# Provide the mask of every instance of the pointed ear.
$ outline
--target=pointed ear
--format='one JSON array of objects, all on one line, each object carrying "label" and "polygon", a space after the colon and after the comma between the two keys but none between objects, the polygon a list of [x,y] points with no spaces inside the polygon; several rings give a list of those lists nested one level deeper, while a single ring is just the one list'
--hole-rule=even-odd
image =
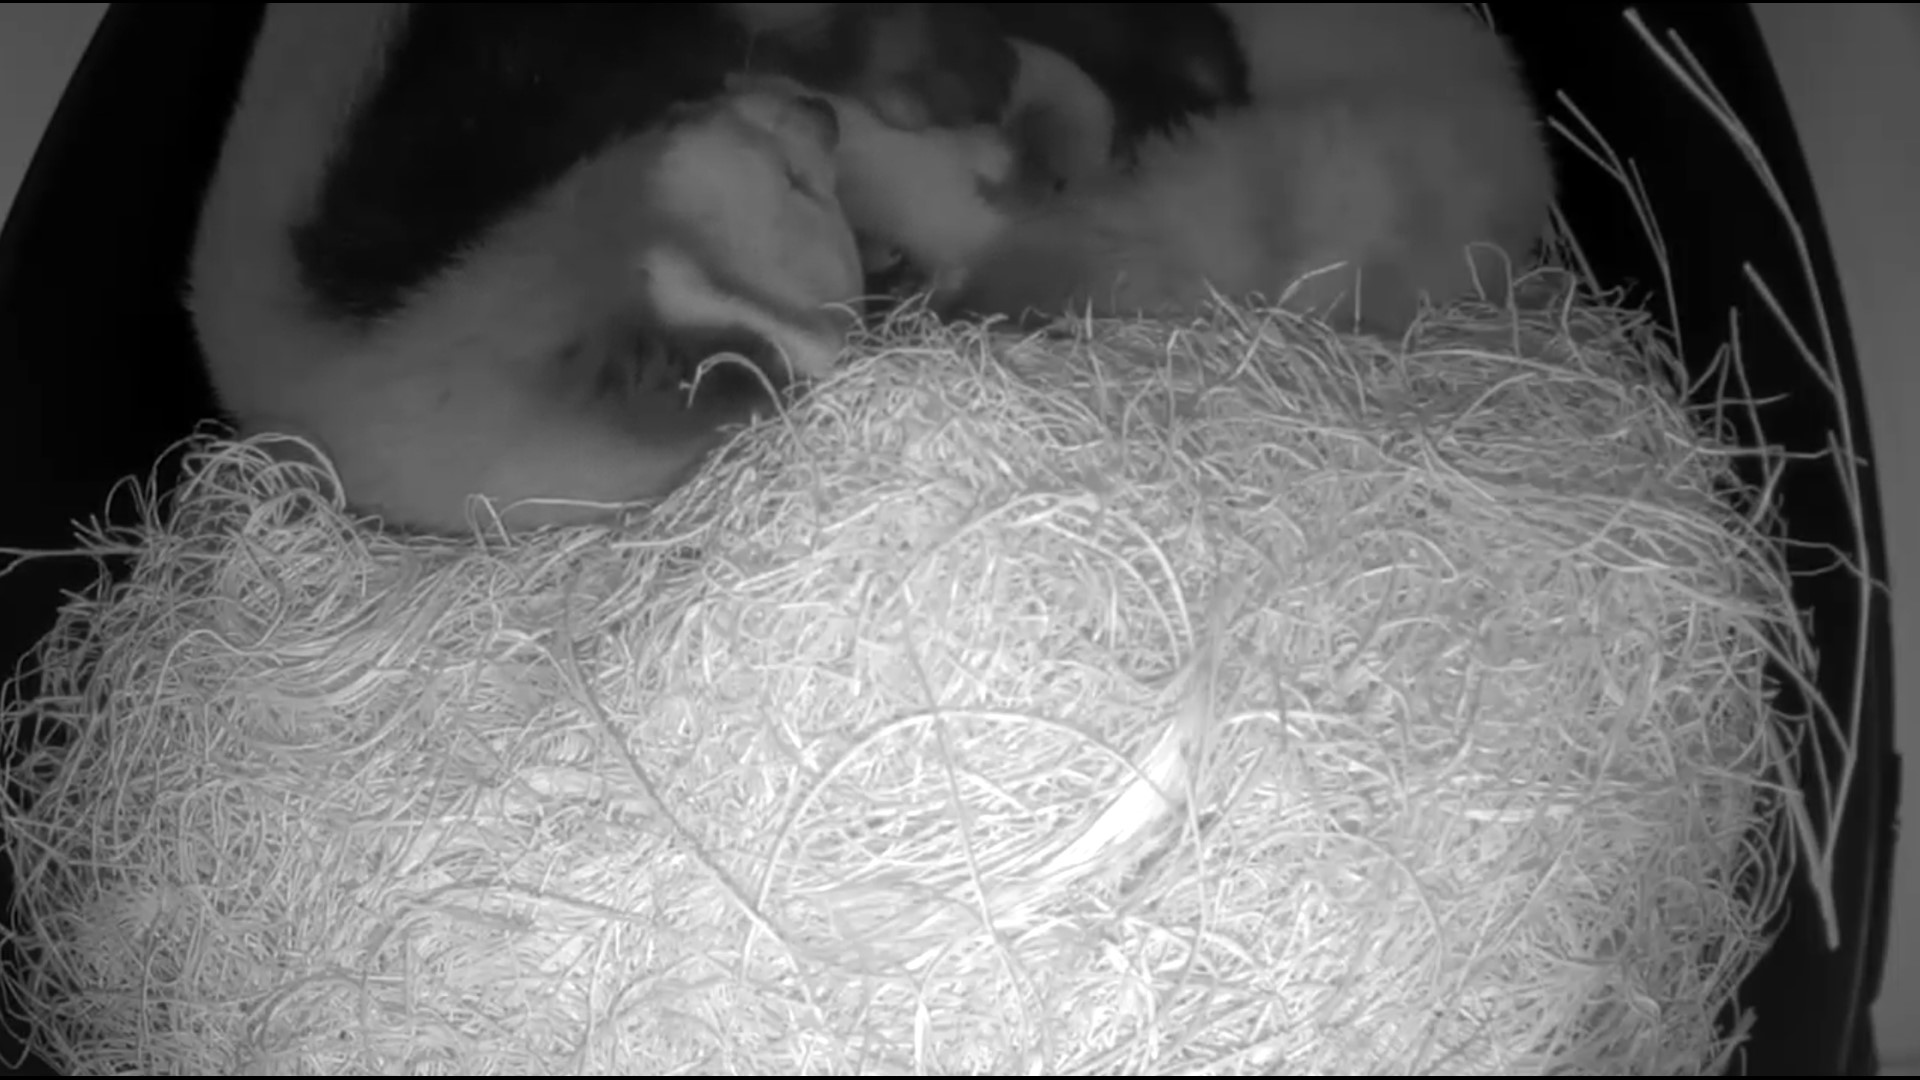
[{"label": "pointed ear", "polygon": [[1104,90],[1081,68],[1057,51],[1017,39],[1014,44],[1020,62],[1019,73],[1005,127],[1021,158],[1022,172],[1045,186],[1070,188],[1110,169],[1116,129],[1114,105]]}]

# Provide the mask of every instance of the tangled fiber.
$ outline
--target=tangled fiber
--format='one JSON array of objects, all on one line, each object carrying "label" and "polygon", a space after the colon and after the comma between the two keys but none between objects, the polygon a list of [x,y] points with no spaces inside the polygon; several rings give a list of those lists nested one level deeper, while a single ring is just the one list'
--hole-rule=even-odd
[{"label": "tangled fiber", "polygon": [[41,691],[8,710],[63,734],[10,773],[5,842],[19,872],[22,966],[8,974],[48,1056],[70,1073],[1159,1073],[1667,1075],[1713,1069],[1738,1034],[1714,1023],[1757,957],[1785,868],[1778,795],[1788,773],[1765,668],[1793,615],[1778,554],[1714,424],[1677,404],[1671,356],[1647,317],[1588,299],[1535,315],[1472,307],[1429,319],[1394,347],[1284,315],[1225,307],[1193,324],[1123,322],[1022,339],[907,319],[863,343],[849,368],[785,414],[744,431],[687,487],[627,525],[452,542],[381,535],[342,511],[323,464],[276,461],[259,443],[199,442],[170,510],[147,505],[129,578],[72,602],[41,652]]}]

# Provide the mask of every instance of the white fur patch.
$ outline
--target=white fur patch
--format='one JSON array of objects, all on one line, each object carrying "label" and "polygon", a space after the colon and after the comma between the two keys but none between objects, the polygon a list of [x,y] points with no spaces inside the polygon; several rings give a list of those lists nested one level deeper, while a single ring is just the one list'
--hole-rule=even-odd
[{"label": "white fur patch", "polygon": [[[1029,42],[1015,41],[1021,67],[1004,126],[908,131],[890,125],[863,104],[843,98],[832,99],[841,120],[841,135],[836,157],[838,194],[852,227],[876,250],[890,249],[927,274],[937,291],[957,285],[966,275],[966,269],[1013,225],[1014,209],[996,203],[989,191],[1020,186],[1023,160],[1040,159],[1051,178],[1078,184],[1103,174],[1108,167],[1115,122],[1112,103],[1086,72],[1056,52]],[[1015,130],[1042,140],[1045,146],[1017,148],[1008,133]]]},{"label": "white fur patch", "polygon": [[[397,5],[270,5],[196,238],[193,284],[194,321],[221,404],[245,434],[287,430],[310,438],[330,455],[351,504],[403,527],[464,531],[469,496],[621,503],[662,495],[680,481],[747,411],[739,402],[606,389],[594,364],[576,362],[581,343],[678,326],[737,327],[765,336],[801,376],[825,375],[837,358],[843,333],[833,305],[856,298],[862,279],[852,234],[834,196],[832,152],[822,125],[773,101],[724,101],[669,132],[644,132],[609,145],[532,199],[377,326],[342,325],[316,315],[300,284],[289,242],[289,224],[309,208],[354,96],[374,84],[391,35],[402,23]],[[595,519],[602,511],[547,503],[512,515],[518,526]]]},{"label": "white fur patch", "polygon": [[982,186],[1006,181],[1016,163],[1012,148],[995,128],[938,129],[910,132],[888,125],[862,105],[845,99],[834,99],[841,123],[841,140],[836,156],[838,196],[856,233],[894,246],[918,266],[934,267],[967,261],[1008,226],[1007,214],[988,203]]},{"label": "white fur patch", "polygon": [[1546,225],[1554,186],[1550,159],[1524,85],[1499,39],[1461,8],[1436,4],[1223,4],[1249,57],[1252,103],[1194,119],[1180,131],[1144,142],[1136,165],[1035,204],[962,276],[952,304],[976,314],[1015,314],[1089,304],[1102,315],[1182,314],[1205,302],[1215,290],[1233,299],[1262,298],[1395,334],[1413,319],[1423,299],[1445,303],[1501,281],[1477,281],[1466,253],[1470,245],[1492,245],[1519,262],[1528,259]]},{"label": "white fur patch", "polygon": [[651,249],[642,258],[649,299],[665,321],[673,325],[748,329],[768,340],[790,364],[790,375],[818,378],[830,373],[842,349],[842,339],[826,324],[805,328],[779,317],[765,306],[718,288],[705,270],[682,251],[664,247]]}]

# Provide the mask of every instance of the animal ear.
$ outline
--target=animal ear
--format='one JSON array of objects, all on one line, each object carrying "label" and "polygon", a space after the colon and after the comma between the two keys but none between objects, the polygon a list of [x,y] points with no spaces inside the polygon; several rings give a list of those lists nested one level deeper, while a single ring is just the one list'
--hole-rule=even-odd
[{"label": "animal ear", "polygon": [[1005,126],[1009,137],[1020,152],[1023,172],[1052,186],[1074,186],[1107,170],[1111,161],[1117,123],[1112,99],[1087,72],[1059,52],[1025,41],[1014,41],[1020,68]]},{"label": "animal ear", "polygon": [[1068,162],[1062,160],[1063,139],[1057,118],[1043,108],[1033,107],[1016,112],[1004,126],[1004,132],[1013,149],[1016,164],[1004,183],[990,186],[997,195],[1010,195],[1016,200],[1038,201],[1062,195],[1081,178]]}]

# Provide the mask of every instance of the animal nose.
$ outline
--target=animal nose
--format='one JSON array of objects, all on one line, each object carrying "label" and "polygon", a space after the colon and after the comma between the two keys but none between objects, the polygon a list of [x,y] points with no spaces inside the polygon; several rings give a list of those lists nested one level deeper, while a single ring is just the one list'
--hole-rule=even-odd
[{"label": "animal nose", "polygon": [[839,116],[833,104],[825,98],[811,95],[798,97],[797,104],[808,125],[813,129],[813,134],[830,150],[837,148],[841,136]]}]

